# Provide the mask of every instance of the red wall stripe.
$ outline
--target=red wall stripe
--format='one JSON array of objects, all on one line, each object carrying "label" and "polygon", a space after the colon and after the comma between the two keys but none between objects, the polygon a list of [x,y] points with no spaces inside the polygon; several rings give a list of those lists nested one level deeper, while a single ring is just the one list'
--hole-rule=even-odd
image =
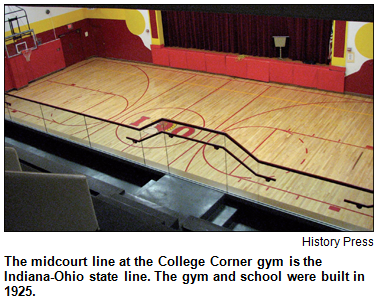
[{"label": "red wall stripe", "polygon": [[157,26],[156,15],[155,10],[150,10],[149,12],[151,28],[152,36],[152,38],[154,38],[158,39],[158,33]]},{"label": "red wall stripe", "polygon": [[346,21],[335,21],[335,25],[334,42],[334,57],[338,57],[343,58],[344,56],[345,37],[346,27]]}]

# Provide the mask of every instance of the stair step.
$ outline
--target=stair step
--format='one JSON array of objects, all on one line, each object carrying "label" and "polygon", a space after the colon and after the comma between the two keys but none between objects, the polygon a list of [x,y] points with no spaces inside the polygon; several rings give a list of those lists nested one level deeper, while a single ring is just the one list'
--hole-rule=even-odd
[{"label": "stair step", "polygon": [[212,220],[211,222],[217,225],[222,226],[237,212],[237,209],[226,205],[224,205],[220,211],[218,213]]},{"label": "stair step", "polygon": [[224,194],[206,187],[186,181],[170,175],[165,175],[152,185],[143,187],[138,193],[137,196],[156,203],[167,208],[185,215],[190,215],[196,217],[200,217],[222,198]]}]

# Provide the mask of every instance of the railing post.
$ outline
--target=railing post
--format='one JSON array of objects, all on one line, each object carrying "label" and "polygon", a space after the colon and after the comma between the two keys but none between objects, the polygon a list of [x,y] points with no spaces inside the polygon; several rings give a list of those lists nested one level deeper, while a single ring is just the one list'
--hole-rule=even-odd
[{"label": "railing post", "polygon": [[[166,152],[167,164],[168,172],[170,175],[170,169],[169,160],[167,146],[166,138],[166,134],[162,134],[164,135],[165,147]],[[165,132],[165,130],[163,127],[164,130]],[[166,126],[162,126],[164,127]]]},{"label": "railing post", "polygon": [[88,129],[86,120],[85,116],[83,116],[84,118],[85,125],[87,133],[89,144],[90,147],[92,147],[90,139],[90,137]]},{"label": "railing post", "polygon": [[[226,182],[226,192],[229,192],[228,181],[228,176],[227,161],[227,153],[224,149],[225,159],[225,166]],[[227,137],[223,136],[224,140],[224,145],[225,149],[227,149],[226,144],[226,138]]]},{"label": "railing post", "polygon": [[42,105],[38,105],[40,106],[41,113],[45,128],[46,133],[48,133],[45,119],[43,114]]},{"label": "railing post", "polygon": [[[143,155],[144,165],[146,165],[145,152],[144,151],[143,142],[141,141],[141,146]],[[142,141],[141,131],[139,131],[140,141],[141,139]]]},{"label": "railing post", "polygon": [[12,119],[10,112],[8,103],[6,103],[6,108],[7,106],[8,114],[11,121]]}]

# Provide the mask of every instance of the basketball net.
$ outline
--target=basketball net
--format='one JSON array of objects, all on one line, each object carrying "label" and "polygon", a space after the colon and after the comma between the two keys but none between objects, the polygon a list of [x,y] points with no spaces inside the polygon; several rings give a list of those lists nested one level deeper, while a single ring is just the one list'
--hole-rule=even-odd
[{"label": "basketball net", "polygon": [[22,50],[22,53],[28,63],[30,61],[30,57],[32,52],[32,49],[24,49],[26,50]]}]

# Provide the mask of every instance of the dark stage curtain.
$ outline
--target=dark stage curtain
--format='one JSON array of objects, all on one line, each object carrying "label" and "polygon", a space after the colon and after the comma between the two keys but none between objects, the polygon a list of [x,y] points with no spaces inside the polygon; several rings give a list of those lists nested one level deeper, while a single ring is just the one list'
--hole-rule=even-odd
[{"label": "dark stage curtain", "polygon": [[174,47],[190,48],[232,53],[264,57],[279,57],[279,49],[274,46],[273,36],[288,36],[287,45],[283,50],[283,57],[287,57],[293,60],[308,61],[324,64],[328,64],[329,42],[332,25],[332,20],[323,20],[267,16],[259,16],[236,14],[204,13],[198,12],[167,11],[162,11],[162,16],[164,32],[165,46]]}]

